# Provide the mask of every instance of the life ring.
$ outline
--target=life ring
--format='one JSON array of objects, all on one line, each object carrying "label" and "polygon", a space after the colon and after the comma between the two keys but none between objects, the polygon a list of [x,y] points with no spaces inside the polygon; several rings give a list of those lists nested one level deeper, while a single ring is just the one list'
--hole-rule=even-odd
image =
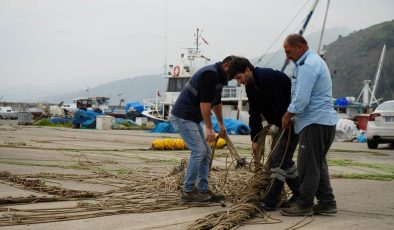
[{"label": "life ring", "polygon": [[175,66],[173,70],[173,75],[174,77],[178,77],[180,73],[180,67],[179,66]]}]

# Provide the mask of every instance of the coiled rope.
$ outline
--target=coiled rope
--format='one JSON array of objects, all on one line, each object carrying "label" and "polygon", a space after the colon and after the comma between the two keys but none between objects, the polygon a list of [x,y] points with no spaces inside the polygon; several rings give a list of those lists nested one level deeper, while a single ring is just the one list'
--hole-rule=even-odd
[{"label": "coiled rope", "polygon": [[[225,211],[219,211],[196,220],[192,225],[188,226],[187,230],[214,229],[212,230],[225,229],[232,229],[241,225],[258,214],[261,214],[264,221],[269,224],[273,219],[276,223],[277,220],[270,218],[264,211],[259,208],[259,201],[266,196],[270,190],[272,185],[271,173],[269,169],[269,163],[272,153],[283,136],[286,130],[283,130],[278,138],[274,137],[271,146],[274,146],[270,152],[265,163],[260,159],[264,159],[265,145],[266,138],[269,128],[264,128],[256,137],[258,142],[257,151],[254,151],[253,155],[253,159],[250,165],[255,165],[254,174],[248,181],[247,185],[235,199],[231,208]],[[285,153],[279,166],[280,168],[282,164],[288,149],[290,137],[289,135]],[[233,145],[229,148],[234,148],[233,151],[236,151]]]}]

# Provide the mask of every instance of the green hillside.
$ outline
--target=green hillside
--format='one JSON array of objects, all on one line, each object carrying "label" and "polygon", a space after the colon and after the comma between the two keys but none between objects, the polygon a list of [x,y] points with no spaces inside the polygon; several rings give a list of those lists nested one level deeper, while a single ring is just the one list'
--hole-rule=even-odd
[{"label": "green hillside", "polygon": [[394,21],[386,22],[352,33],[345,37],[339,36],[337,40],[325,47],[326,52],[325,57],[331,71],[333,82],[333,97],[338,98],[338,97],[353,96],[357,98],[361,91],[363,86],[363,80],[371,80],[371,86],[373,85],[376,73],[381,52],[384,44],[386,44],[386,54],[383,66],[382,74],[379,81],[376,96],[378,98],[383,98],[383,100],[394,100]]}]

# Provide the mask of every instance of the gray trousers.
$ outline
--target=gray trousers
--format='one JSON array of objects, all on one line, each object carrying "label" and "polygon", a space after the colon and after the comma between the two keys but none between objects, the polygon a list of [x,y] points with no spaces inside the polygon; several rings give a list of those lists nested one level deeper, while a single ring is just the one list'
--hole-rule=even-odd
[{"label": "gray trousers", "polygon": [[330,183],[326,155],[332,143],[335,136],[335,125],[331,126],[315,124],[312,124],[305,127],[299,134],[299,148],[297,162],[299,177],[301,182],[300,191],[300,196],[296,203],[300,206],[304,208],[313,206],[315,195],[317,200],[323,203],[335,203],[335,197]]}]

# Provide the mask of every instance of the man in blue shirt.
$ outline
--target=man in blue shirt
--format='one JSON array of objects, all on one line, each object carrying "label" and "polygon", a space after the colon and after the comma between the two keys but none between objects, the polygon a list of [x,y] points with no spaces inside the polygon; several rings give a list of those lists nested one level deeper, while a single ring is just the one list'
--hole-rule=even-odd
[{"label": "man in blue shirt", "polygon": [[[292,83],[291,95],[292,97],[291,102],[285,114],[282,119],[282,128],[288,128],[293,120],[295,132],[299,134],[299,149],[297,161],[299,176],[301,181],[300,192],[300,196],[297,200],[294,206],[282,210],[280,214],[290,216],[302,216],[316,214],[332,214],[337,212],[335,197],[330,183],[326,155],[331,145],[335,135],[335,127],[338,119],[332,104],[332,85],[331,78],[328,67],[322,58],[317,54],[310,50],[306,41],[300,34],[290,34],[284,42],[284,48],[287,58],[291,59],[295,64],[296,68]],[[315,195],[318,201],[317,205],[314,205],[314,201]]]}]

